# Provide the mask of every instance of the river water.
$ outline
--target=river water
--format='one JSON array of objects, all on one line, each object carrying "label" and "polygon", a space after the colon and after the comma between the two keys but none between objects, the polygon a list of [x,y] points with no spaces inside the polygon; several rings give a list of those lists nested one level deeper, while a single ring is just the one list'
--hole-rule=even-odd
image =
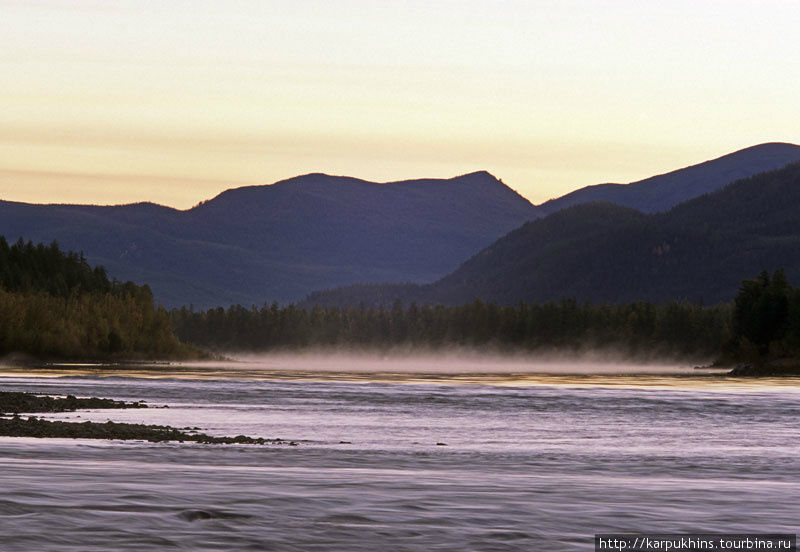
[{"label": "river water", "polygon": [[138,400],[170,408],[54,414],[45,418],[199,426],[205,433],[291,439],[298,445],[210,445],[0,437],[0,551],[219,550],[336,551],[563,551],[593,550],[594,533],[643,532],[669,533],[754,532],[795,533],[800,525],[800,379],[744,380],[678,369],[560,364],[547,368],[495,363],[413,360],[411,369],[383,360],[281,359],[229,364],[138,367],[66,366],[0,368],[0,389]]}]

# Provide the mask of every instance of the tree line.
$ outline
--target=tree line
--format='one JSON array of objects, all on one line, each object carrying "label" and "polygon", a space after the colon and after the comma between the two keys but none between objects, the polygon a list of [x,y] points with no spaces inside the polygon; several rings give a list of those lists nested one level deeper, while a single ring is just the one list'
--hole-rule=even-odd
[{"label": "tree line", "polygon": [[731,305],[703,307],[686,303],[655,304],[644,302],[615,305],[580,304],[570,298],[557,302],[502,306],[477,300],[462,306],[404,305],[397,300],[392,308],[338,307],[299,309],[292,305],[280,307],[276,304],[245,308],[239,305],[202,311],[184,308],[172,310],[170,314],[176,334],[183,341],[219,351],[247,351],[260,352],[317,348],[353,348],[386,350],[396,348],[431,350],[452,347],[471,348],[502,352],[511,351],[518,352],[611,351],[636,358],[707,359],[717,355],[722,345],[731,338]]},{"label": "tree line", "polygon": [[784,271],[780,268],[771,275],[765,270],[756,279],[744,281],[734,302],[731,339],[724,344],[721,362],[746,362],[758,364],[784,359],[800,359],[800,288],[793,287],[789,282]]},{"label": "tree line", "polygon": [[397,299],[392,307],[315,307],[308,309],[274,304],[248,308],[239,305],[202,311],[184,308],[172,310],[170,314],[175,332],[182,341],[219,351],[243,351],[262,352],[316,348],[335,348],[387,350],[392,348],[426,350],[462,347],[501,352],[581,352],[609,351],[636,359],[715,360],[720,365],[743,363],[761,364],[783,359],[800,360],[800,288],[792,287],[782,269],[771,274],[764,271],[756,279],[743,281],[734,302],[702,307],[688,302],[652,303],[643,301],[619,304],[581,304],[572,299],[541,303],[520,303],[515,306],[501,306],[476,299],[471,303],[458,306],[404,304]]},{"label": "tree line", "polygon": [[0,236],[0,355],[23,353],[41,358],[82,359],[121,358],[163,358],[180,357],[190,353],[190,349],[180,343],[173,331],[168,313],[161,307],[156,307],[149,287],[109,280],[104,268],[90,266],[82,254],[61,251],[56,241],[48,246],[20,240],[11,245]]},{"label": "tree line", "polygon": [[291,351],[311,348],[440,350],[450,348],[468,348],[499,352],[612,352],[638,359],[718,359],[722,363],[751,362],[760,363],[789,358],[800,359],[800,288],[792,287],[782,269],[743,282],[733,304],[700,306],[686,302],[603,304],[579,303],[573,299],[503,306],[478,300],[459,306],[404,304],[398,300],[390,307],[315,307],[306,309],[274,303],[248,308],[239,305],[200,311],[185,307],[168,312],[155,304],[150,287],[110,280],[104,268],[90,266],[82,254],[61,251],[55,242],[47,246],[19,240],[13,246],[0,236],[0,356],[17,351],[39,357],[70,358],[178,358],[198,355],[197,347],[218,351]]}]

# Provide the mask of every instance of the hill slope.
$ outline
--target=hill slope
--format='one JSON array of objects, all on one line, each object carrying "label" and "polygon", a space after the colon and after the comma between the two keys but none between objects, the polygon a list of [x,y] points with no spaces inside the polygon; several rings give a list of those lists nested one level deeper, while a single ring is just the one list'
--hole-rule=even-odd
[{"label": "hill slope", "polygon": [[189,303],[202,307],[240,303],[247,305],[273,301],[293,301],[316,289],[367,281],[430,281],[457,268],[459,263],[513,228],[536,216],[536,208],[487,172],[478,172],[447,180],[430,179],[379,184],[351,178],[311,174],[265,186],[253,186],[230,190],[185,212],[147,203],[118,206],[38,205],[0,201],[0,233],[15,241],[20,236],[28,240],[49,242],[55,239],[66,248],[83,251],[90,263],[104,265],[113,277],[149,284],[158,300],[171,307]]},{"label": "hill slope", "polygon": [[790,163],[800,161],[800,146],[786,143],[765,143],[734,152],[719,158],[629,184],[603,184],[586,187],[539,205],[543,216],[571,206],[589,202],[604,201],[650,213],[664,211],[682,202],[717,190],[737,180],[767,171],[781,168]]},{"label": "hill slope", "polygon": [[736,182],[721,190],[683,203],[666,213],[648,214],[608,203],[590,203],[565,209],[516,229],[464,263],[458,270],[430,285],[350,287],[311,295],[306,304],[341,305],[358,303],[390,305],[396,299],[429,303],[460,304],[477,299],[508,304],[524,301],[542,301],[573,297],[581,301],[603,302],[688,300],[706,304],[732,300],[742,280],[764,271],[784,267],[791,280],[800,280],[800,218],[796,209],[800,202],[800,163]]}]

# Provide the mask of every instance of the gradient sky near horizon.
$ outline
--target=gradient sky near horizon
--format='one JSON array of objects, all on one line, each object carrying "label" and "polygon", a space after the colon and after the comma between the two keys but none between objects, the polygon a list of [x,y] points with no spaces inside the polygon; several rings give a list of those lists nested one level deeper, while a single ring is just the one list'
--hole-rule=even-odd
[{"label": "gradient sky near horizon", "polygon": [[677,0],[658,2],[623,0],[396,1],[144,0],[2,0],[0,14],[0,199],[44,203],[123,203],[148,200],[185,209],[230,187],[269,183],[312,171],[348,175],[378,181],[451,176],[486,169],[536,204],[592,183],[634,181],[767,141],[800,142],[800,8],[795,1]]}]

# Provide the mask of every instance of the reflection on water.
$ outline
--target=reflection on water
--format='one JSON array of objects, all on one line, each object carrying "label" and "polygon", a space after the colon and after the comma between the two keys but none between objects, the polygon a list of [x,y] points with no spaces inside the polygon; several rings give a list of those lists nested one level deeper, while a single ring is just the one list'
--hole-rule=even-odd
[{"label": "reflection on water", "polygon": [[591,550],[595,532],[796,532],[800,509],[798,378],[742,380],[682,367],[631,368],[606,364],[588,366],[553,362],[544,365],[471,359],[399,359],[276,357],[227,363],[114,366],[1,367],[3,389],[169,403],[170,409],[79,412],[50,415],[51,419],[124,421],[202,427],[207,433],[302,439],[300,447],[216,446],[0,438],[0,526],[3,532],[2,550],[131,550],[154,549],[219,550]]}]

